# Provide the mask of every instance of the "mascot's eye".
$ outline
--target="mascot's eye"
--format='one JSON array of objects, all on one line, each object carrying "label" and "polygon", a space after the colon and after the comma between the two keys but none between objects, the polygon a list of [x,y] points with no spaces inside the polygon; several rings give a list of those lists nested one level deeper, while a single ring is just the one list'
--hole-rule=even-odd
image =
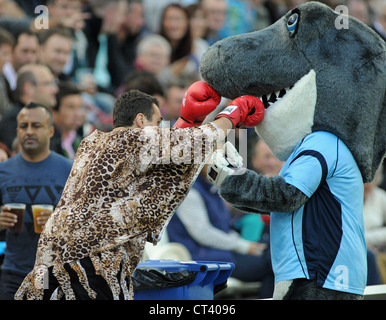
[{"label": "mascot's eye", "polygon": [[290,36],[293,36],[295,33],[297,28],[296,27],[299,20],[299,16],[298,13],[293,13],[295,14],[292,14],[287,22],[287,29],[289,30],[290,34]]}]

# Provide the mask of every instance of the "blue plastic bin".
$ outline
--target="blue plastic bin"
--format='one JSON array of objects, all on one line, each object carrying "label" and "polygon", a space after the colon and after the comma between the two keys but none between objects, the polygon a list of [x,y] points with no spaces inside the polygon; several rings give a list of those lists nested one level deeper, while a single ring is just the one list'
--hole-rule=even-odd
[{"label": "blue plastic bin", "polygon": [[184,273],[193,275],[191,282],[180,286],[162,288],[160,283],[156,288],[142,289],[136,289],[134,285],[134,300],[214,300],[214,295],[215,287],[220,288],[224,288],[227,280],[234,269],[234,264],[223,262],[201,261],[186,261],[164,260],[149,260],[139,264],[136,269],[140,269],[141,272],[155,270],[161,274],[174,273]]}]

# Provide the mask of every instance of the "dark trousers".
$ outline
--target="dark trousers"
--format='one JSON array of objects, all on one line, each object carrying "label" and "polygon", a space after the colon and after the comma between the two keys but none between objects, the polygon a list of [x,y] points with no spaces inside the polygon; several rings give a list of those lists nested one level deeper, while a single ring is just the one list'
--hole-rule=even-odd
[{"label": "dark trousers", "polygon": [[362,300],[364,296],[348,293],[332,290],[327,289],[317,286],[316,280],[299,279],[294,279],[287,292],[283,298],[283,300]]},{"label": "dark trousers", "polygon": [[[96,293],[96,300],[113,300],[113,296],[109,286],[105,280],[102,276],[96,274],[91,260],[87,257],[80,261],[82,266],[86,272],[89,285]],[[70,277],[71,281],[71,286],[75,294],[77,300],[91,300],[87,292],[79,282],[78,276],[74,270],[68,265],[64,266]],[[44,291],[44,300],[49,299],[54,291],[59,285],[57,279],[52,275],[52,266],[49,270],[49,288]],[[120,299],[123,299],[123,295],[121,292]],[[118,272],[118,277],[120,276],[120,272]],[[64,295],[62,299],[65,299]]]}]

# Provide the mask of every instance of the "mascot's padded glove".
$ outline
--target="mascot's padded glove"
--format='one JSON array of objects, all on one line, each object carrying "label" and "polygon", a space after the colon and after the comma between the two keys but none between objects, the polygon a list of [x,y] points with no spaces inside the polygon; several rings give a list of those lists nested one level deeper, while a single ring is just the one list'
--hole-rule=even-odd
[{"label": "mascot's padded glove", "polygon": [[252,96],[241,96],[232,101],[229,106],[217,115],[215,119],[222,117],[226,117],[233,123],[233,127],[239,127],[242,125],[245,127],[253,127],[259,124],[263,119],[265,110],[263,102],[259,98]]},{"label": "mascot's padded glove", "polygon": [[201,125],[207,115],[216,109],[221,100],[221,96],[211,87],[204,81],[197,81],[190,86],[186,92],[182,104],[180,112],[180,117],[175,124],[174,127],[181,128],[191,127]]},{"label": "mascot's padded glove", "polygon": [[220,187],[225,178],[230,175],[242,174],[247,170],[241,166],[243,166],[243,160],[233,145],[228,141],[224,145],[223,149],[219,149],[214,152],[212,158],[212,162],[208,165],[207,175],[209,180],[218,187]]}]

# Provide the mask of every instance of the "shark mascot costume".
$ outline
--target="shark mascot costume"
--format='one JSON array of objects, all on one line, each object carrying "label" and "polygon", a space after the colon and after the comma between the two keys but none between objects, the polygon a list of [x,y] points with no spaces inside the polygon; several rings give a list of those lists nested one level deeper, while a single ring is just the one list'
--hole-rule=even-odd
[{"label": "shark mascot costume", "polygon": [[[226,144],[224,149],[215,152],[209,170],[209,178],[219,186],[220,195],[235,207],[248,212],[270,213],[272,263],[275,275],[275,288],[274,299],[361,299],[366,285],[366,247],[362,214],[363,198],[363,182],[370,182],[385,154],[386,142],[386,44],[376,33],[355,18],[341,15],[319,2],[309,2],[299,6],[265,29],[227,38],[214,44],[203,57],[200,70],[204,80],[221,95],[231,99],[245,95],[260,97],[266,107],[263,121],[255,127],[257,134],[264,140],[279,159],[286,161],[278,177],[268,178],[240,167],[239,156],[234,148]],[[343,18],[348,19],[348,28],[339,28],[336,24]]]}]

